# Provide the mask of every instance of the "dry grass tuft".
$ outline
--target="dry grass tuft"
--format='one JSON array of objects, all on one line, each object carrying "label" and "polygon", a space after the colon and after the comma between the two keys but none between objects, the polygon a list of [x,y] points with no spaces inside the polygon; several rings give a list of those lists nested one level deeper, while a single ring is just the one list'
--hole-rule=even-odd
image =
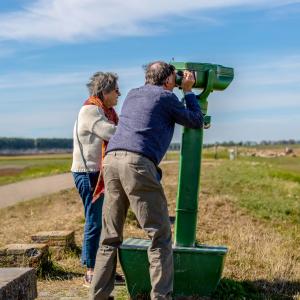
[{"label": "dry grass tuft", "polygon": [[0,245],[12,243],[30,242],[30,235],[39,231],[62,230],[75,230],[76,240],[80,243],[84,221],[81,201],[75,189],[61,192],[60,193],[29,201],[24,202],[14,206],[12,206],[2,209],[0,240]]},{"label": "dry grass tuft", "polygon": [[[236,201],[227,195],[217,196],[213,195],[209,186],[205,186],[200,193],[197,232],[197,242],[212,245],[226,245],[229,249],[225,265],[224,276],[242,282],[251,282],[255,288],[265,293],[265,297],[274,297],[274,294],[281,295],[288,294],[287,296],[290,300],[293,295],[300,294],[300,246],[291,236],[287,237],[280,234],[269,223],[251,216],[244,210],[235,206]],[[177,175],[178,171],[176,163],[172,166],[171,164],[164,166],[164,171],[168,174],[163,181],[169,205],[169,210],[171,215],[175,215],[177,184]],[[219,166],[213,163],[203,163],[203,172],[202,176],[205,177],[205,169]]]}]

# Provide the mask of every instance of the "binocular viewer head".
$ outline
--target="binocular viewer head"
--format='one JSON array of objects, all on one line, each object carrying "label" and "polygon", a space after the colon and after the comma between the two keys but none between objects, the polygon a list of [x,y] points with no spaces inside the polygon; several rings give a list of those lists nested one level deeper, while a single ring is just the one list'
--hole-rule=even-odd
[{"label": "binocular viewer head", "polygon": [[174,66],[176,70],[176,86],[180,87],[182,82],[183,76],[183,71],[187,70],[193,72],[195,77],[195,83],[193,88],[205,88],[207,84],[208,72],[212,73],[213,77],[212,90],[222,90],[226,89],[233,79],[234,77],[234,69],[229,67],[225,67],[220,65],[205,63],[181,62],[171,62],[170,64]]}]

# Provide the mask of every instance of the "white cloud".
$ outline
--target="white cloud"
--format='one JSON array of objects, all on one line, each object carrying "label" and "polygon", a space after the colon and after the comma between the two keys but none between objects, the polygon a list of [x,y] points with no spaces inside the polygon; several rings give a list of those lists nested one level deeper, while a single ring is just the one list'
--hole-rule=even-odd
[{"label": "white cloud", "polygon": [[277,93],[273,92],[269,92],[259,93],[261,92],[246,90],[246,89],[236,97],[233,92],[228,95],[226,91],[218,93],[218,95],[211,95],[209,98],[209,113],[214,114],[235,116],[241,113],[257,114],[260,110],[262,112],[273,111],[277,111],[281,110],[284,111],[293,110],[299,114],[299,121],[300,119],[300,92],[296,93],[290,92],[291,93],[285,92]]},{"label": "white cloud", "polygon": [[[56,73],[34,72],[19,72],[0,75],[0,89],[23,88],[32,88],[60,86],[66,86],[82,84],[83,87],[87,82],[92,73],[99,70],[89,71],[84,70],[77,72],[62,72]],[[104,71],[110,71],[115,72],[119,75],[120,81],[120,85],[125,87],[134,86],[135,82],[141,81],[141,85],[143,82],[144,73],[141,65],[140,67],[118,68],[108,68]]]},{"label": "white cloud", "polygon": [[74,42],[83,39],[103,39],[115,36],[150,35],[163,30],[164,21],[170,17],[178,16],[182,16],[195,11],[204,12],[206,10],[214,10],[229,7],[255,7],[272,8],[278,6],[296,3],[300,0],[275,0],[271,1],[265,0],[219,0],[211,1],[207,0],[203,1],[195,0],[188,1],[174,0],[161,1],[145,0],[84,0],[36,0],[26,6],[23,10],[0,14],[0,39],[26,40],[43,41]]},{"label": "white cloud", "polygon": [[233,117],[231,121],[224,122],[214,121],[213,120],[211,128],[205,131],[204,140],[207,143],[211,143],[217,141],[226,141],[233,140],[237,142],[240,141],[252,140],[253,141],[269,140],[290,139],[288,138],[299,140],[299,134],[300,126],[298,117],[294,116],[293,117],[285,116],[281,118],[266,115],[264,118],[250,117],[248,118],[235,120]]},{"label": "white cloud", "polygon": [[[296,55],[289,59],[288,57],[274,58],[268,61],[264,61],[264,65],[259,62],[255,65],[241,67],[233,82],[225,91],[213,93],[209,98],[209,113],[212,117],[212,127],[205,132],[207,142],[227,140],[253,140],[291,138],[298,138],[300,127],[300,89],[293,91],[285,88],[281,90],[275,90],[276,85],[270,89],[262,85],[258,91],[248,82],[243,82],[244,78],[243,74],[251,69],[253,78],[257,78],[264,74],[275,80],[279,76],[274,70],[284,70],[288,73],[297,68],[297,62]],[[90,75],[95,71],[88,67],[77,72],[41,73],[17,73],[0,76],[0,87],[5,90],[6,96],[1,99],[9,99],[6,105],[2,103],[2,111],[0,121],[1,135],[12,136],[70,136],[76,114],[82,102],[87,95],[85,85]],[[129,89],[144,84],[144,74],[140,65],[128,68],[108,68],[119,74],[123,100]],[[176,140],[181,139],[177,129],[175,136]],[[39,130],[35,124],[42,124]],[[243,83],[242,87],[238,84],[239,80]],[[10,92],[14,91],[13,97]],[[293,112],[289,115],[289,110]]]},{"label": "white cloud", "polygon": [[0,89],[17,88],[34,88],[38,87],[66,85],[74,84],[83,82],[87,78],[85,73],[76,72],[72,73],[58,73],[50,74],[29,72],[25,72],[21,73],[20,72],[12,74],[0,75]]},{"label": "white cloud", "polygon": [[72,138],[72,133],[73,125],[76,118],[77,113],[69,110],[57,108],[47,112],[41,109],[37,109],[33,108],[30,113],[26,113],[20,110],[14,113],[14,118],[10,115],[1,116],[0,123],[0,136],[7,136],[30,137],[65,137]]},{"label": "white cloud", "polygon": [[289,84],[298,86],[300,83],[300,55],[288,55],[290,56],[273,57],[267,60],[259,62],[260,58],[252,65],[243,66],[236,72],[239,77],[239,81],[242,85],[261,86],[271,85],[276,86],[280,86]]},{"label": "white cloud", "polygon": [[[250,111],[255,112],[263,110],[286,109],[293,109],[300,112],[300,56],[291,55],[283,57],[274,57],[267,61],[252,63],[242,66],[235,71],[235,78],[229,87],[222,92],[216,91],[209,96],[209,112],[213,114],[238,113]],[[10,91],[10,101],[18,103],[24,98],[40,101],[41,97],[46,100],[53,95],[59,95],[60,97],[77,99],[86,95],[86,90],[85,85],[92,73],[98,71],[95,67],[86,66],[84,69],[80,69],[76,72],[62,72],[56,73],[36,72],[19,72],[0,75],[0,89],[2,89],[2,94],[6,94]],[[122,95],[121,99],[124,99],[127,93],[131,88],[139,86],[144,83],[144,72],[141,65],[124,68],[112,66],[104,69],[116,72],[119,76],[119,84],[121,89]],[[17,91],[23,87],[22,94]],[[178,92],[179,98],[182,94]],[[41,90],[45,91],[41,94]]]},{"label": "white cloud", "polygon": [[246,64],[235,67],[235,77],[233,81],[227,89],[221,92],[216,91],[209,96],[209,111],[215,113],[222,114],[229,113],[252,112],[278,110],[293,110],[299,113],[299,121],[300,119],[300,55],[288,55],[286,56],[278,56],[263,60],[258,58],[255,62],[250,61]]}]

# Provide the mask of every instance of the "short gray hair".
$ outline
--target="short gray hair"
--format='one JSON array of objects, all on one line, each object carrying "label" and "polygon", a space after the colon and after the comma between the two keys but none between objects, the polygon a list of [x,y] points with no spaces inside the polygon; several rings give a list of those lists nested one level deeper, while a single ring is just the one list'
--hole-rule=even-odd
[{"label": "short gray hair", "polygon": [[150,63],[144,67],[145,69],[145,83],[148,84],[156,85],[161,86],[165,83],[166,79],[175,71],[175,67],[174,66],[162,61],[156,61]]},{"label": "short gray hair", "polygon": [[106,72],[97,72],[91,76],[89,83],[88,81],[87,86],[90,96],[96,96],[103,100],[103,93],[108,93],[116,89],[117,84],[118,76],[116,73]]}]

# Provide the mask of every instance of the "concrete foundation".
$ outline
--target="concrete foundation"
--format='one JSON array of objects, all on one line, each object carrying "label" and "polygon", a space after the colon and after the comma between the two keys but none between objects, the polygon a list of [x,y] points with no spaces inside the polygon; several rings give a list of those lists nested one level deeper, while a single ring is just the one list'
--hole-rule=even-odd
[{"label": "concrete foundation", "polygon": [[0,268],[0,300],[31,300],[37,298],[37,280],[35,270],[30,268]]}]

